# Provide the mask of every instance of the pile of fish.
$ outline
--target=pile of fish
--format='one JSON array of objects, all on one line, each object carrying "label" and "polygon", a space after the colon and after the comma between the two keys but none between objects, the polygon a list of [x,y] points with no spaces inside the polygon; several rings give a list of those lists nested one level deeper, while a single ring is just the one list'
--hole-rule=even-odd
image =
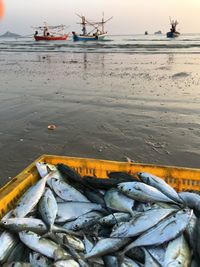
[{"label": "pile of fish", "polygon": [[177,267],[200,266],[200,197],[198,193],[190,192],[184,192],[178,193],[162,179],[151,174],[142,172],[134,176],[123,172],[111,172],[107,180],[88,176],[82,177],[68,166],[61,164],[54,166],[46,163],[38,162],[36,166],[41,178],[37,183],[28,189],[16,204],[16,207],[3,217],[0,222],[0,266],[25,267],[45,267],[49,266],[62,267],[86,267],[90,266],[123,267]]}]

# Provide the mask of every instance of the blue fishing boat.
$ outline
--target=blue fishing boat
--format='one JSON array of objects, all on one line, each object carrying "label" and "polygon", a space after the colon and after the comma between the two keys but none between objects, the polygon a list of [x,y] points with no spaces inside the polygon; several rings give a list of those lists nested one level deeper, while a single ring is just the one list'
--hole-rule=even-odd
[{"label": "blue fishing boat", "polygon": [[[82,34],[78,34],[75,32],[73,31],[72,33],[74,42],[75,41],[96,41],[104,39],[107,34],[108,33],[104,30],[104,26],[110,19],[111,21],[112,17],[106,20],[104,20],[104,14],[101,21],[99,22],[92,22],[86,19],[85,16],[81,16],[77,14],[77,16],[81,18],[81,22],[79,23],[82,27]],[[86,26],[89,26],[93,28],[88,32],[86,28]]]},{"label": "blue fishing boat", "polygon": [[176,32],[176,27],[178,24],[177,20],[175,21],[171,20],[171,19],[170,17],[170,21],[171,27],[170,32],[167,32],[167,38],[174,38],[179,37],[180,34],[177,30]]}]

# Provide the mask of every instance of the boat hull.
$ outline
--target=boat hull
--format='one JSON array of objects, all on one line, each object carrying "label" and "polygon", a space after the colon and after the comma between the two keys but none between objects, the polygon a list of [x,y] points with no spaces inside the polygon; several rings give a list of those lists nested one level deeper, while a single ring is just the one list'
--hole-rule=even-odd
[{"label": "boat hull", "polygon": [[167,32],[167,38],[174,38],[179,37],[180,33],[178,32],[173,32],[175,33],[171,32]]},{"label": "boat hull", "polygon": [[104,39],[106,35],[105,34],[103,35],[99,35],[95,36],[91,35],[84,35],[86,36],[82,35],[78,35],[74,34],[73,36],[73,40],[76,41],[96,41]]},{"label": "boat hull", "polygon": [[57,41],[66,40],[68,39],[68,35],[65,35],[61,36],[34,36],[35,40],[38,41]]}]

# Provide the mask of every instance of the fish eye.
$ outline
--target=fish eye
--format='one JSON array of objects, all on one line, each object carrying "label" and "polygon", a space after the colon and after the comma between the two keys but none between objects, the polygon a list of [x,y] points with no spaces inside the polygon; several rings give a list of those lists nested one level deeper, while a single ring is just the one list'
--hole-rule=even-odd
[{"label": "fish eye", "polygon": [[128,190],[130,193],[131,189],[131,188],[129,188]]}]

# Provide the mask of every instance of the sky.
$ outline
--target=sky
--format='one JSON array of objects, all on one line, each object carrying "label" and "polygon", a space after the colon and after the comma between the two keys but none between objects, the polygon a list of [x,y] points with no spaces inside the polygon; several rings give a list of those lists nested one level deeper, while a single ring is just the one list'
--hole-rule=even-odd
[{"label": "sky", "polygon": [[106,18],[113,16],[113,19],[107,23],[106,28],[109,34],[143,34],[146,30],[150,33],[160,30],[165,33],[170,29],[169,20],[169,15],[173,19],[177,19],[179,23],[177,30],[183,33],[200,32],[200,0],[58,0],[0,0],[0,4],[3,1],[4,5],[4,14],[0,21],[0,34],[9,31],[24,35],[33,33],[31,26],[41,26],[45,20],[50,25],[64,24],[69,26],[70,24],[69,31],[80,31],[80,25],[78,25],[79,19],[74,13],[78,13],[91,20],[97,20],[101,19],[103,10]]}]

